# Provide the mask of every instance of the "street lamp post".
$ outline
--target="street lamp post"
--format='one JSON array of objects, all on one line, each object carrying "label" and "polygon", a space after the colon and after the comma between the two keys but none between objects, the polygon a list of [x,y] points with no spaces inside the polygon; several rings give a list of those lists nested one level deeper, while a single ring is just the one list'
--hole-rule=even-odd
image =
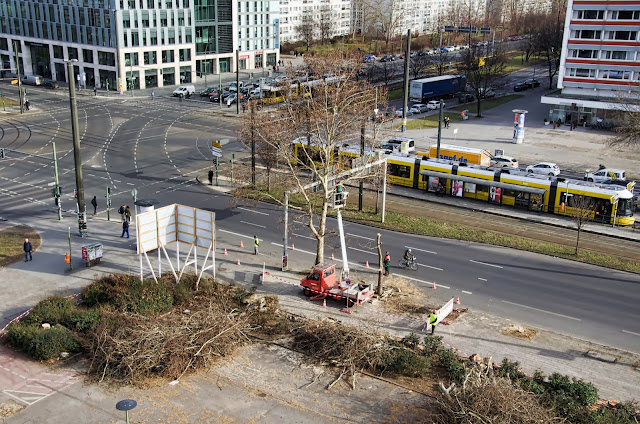
[{"label": "street lamp post", "polygon": [[67,69],[69,80],[69,91],[71,115],[72,134],[74,153],[77,199],[78,224],[79,228],[79,235],[83,237],[87,236],[87,231],[86,208],[84,198],[81,155],[80,146],[78,120],[75,85],[74,64],[78,60],[74,59],[67,62]]}]

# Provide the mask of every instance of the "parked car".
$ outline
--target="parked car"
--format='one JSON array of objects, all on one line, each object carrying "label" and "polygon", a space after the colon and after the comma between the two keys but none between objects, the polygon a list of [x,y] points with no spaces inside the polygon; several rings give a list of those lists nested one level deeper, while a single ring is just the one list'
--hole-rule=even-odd
[{"label": "parked car", "polygon": [[206,88],[200,92],[200,96],[203,97],[207,97],[213,95],[217,90],[217,88],[213,87],[209,87],[211,88]]},{"label": "parked car", "polygon": [[[435,110],[440,108],[440,101],[438,100],[432,100],[427,103],[427,106],[429,110]],[[445,107],[446,105],[443,101],[442,103],[442,107]]]},{"label": "parked car", "polygon": [[27,84],[31,85],[38,86],[42,85],[43,79],[43,77],[39,75],[26,75],[22,77],[22,84]]},{"label": "parked car", "polygon": [[459,103],[466,103],[475,101],[475,98],[473,94],[469,93],[460,93],[457,98]]},{"label": "parked car", "polygon": [[427,112],[429,109],[427,105],[423,104],[415,104],[411,106],[410,111],[414,114],[419,114],[425,112]]},{"label": "parked car", "polygon": [[524,85],[525,83],[528,87],[529,88],[535,88],[540,86],[540,82],[538,80],[531,78],[533,79],[528,79],[524,81]]},{"label": "parked car", "polygon": [[536,164],[527,166],[526,170],[528,174],[540,174],[552,176],[556,176],[560,174],[560,170],[558,166],[554,163],[548,162],[543,162]]},{"label": "parked car", "polygon": [[446,53],[449,52],[449,48],[447,47],[443,47],[438,50],[442,53]]},{"label": "parked car", "polygon": [[527,90],[529,87],[528,85],[523,82],[522,83],[518,83],[514,85],[514,92],[523,91]]},{"label": "parked car", "polygon": [[376,58],[375,56],[371,54],[364,55],[363,62],[367,63],[371,62],[375,62]]},{"label": "parked car", "polygon": [[57,81],[50,79],[44,79],[42,83],[42,86],[47,88],[56,89],[60,87],[59,83]]},{"label": "parked car", "polygon": [[404,54],[395,54],[397,55],[393,55],[393,60],[403,60],[404,58]]},{"label": "parked car", "polygon": [[490,98],[495,97],[496,93],[490,88],[488,88],[485,90],[484,88],[480,88],[479,91],[481,98]]},{"label": "parked car", "polygon": [[195,93],[195,89],[194,85],[182,85],[173,91],[173,96],[178,96],[183,95],[183,97],[188,98],[193,94]]},{"label": "parked car", "polygon": [[510,168],[518,168],[519,164],[517,159],[513,157],[507,156],[501,155],[503,156],[495,156],[491,158],[490,165],[497,168],[509,167]]},{"label": "parked car", "polygon": [[590,182],[608,182],[613,181],[626,182],[626,175],[624,170],[616,169],[602,168],[595,172],[590,173],[586,173],[584,179]]},{"label": "parked car", "polygon": [[390,62],[394,60],[393,56],[389,55],[384,55],[380,60],[380,62]]},{"label": "parked car", "polygon": [[[403,117],[402,116],[402,108],[400,109],[395,111],[395,116],[399,118]],[[414,114],[413,113],[410,108],[407,108],[406,112],[406,116],[410,116]]]},{"label": "parked car", "polygon": [[414,57],[418,56],[419,53],[414,51],[410,53],[410,58],[414,58]]}]

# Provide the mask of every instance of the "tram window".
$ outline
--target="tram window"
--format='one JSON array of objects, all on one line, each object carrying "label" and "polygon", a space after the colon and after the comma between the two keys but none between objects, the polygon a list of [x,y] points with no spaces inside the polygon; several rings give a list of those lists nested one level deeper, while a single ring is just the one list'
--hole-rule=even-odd
[{"label": "tram window", "polygon": [[515,190],[507,189],[503,189],[503,196],[517,197],[516,196],[516,192]]},{"label": "tram window", "polygon": [[410,167],[405,165],[390,164],[389,169],[390,174],[401,178],[410,178]]},{"label": "tram window", "polygon": [[477,185],[476,188],[476,192],[488,192],[490,187],[482,185]]},{"label": "tram window", "polygon": [[632,199],[618,199],[617,206],[617,215],[620,216],[632,216],[633,214],[632,203]]}]

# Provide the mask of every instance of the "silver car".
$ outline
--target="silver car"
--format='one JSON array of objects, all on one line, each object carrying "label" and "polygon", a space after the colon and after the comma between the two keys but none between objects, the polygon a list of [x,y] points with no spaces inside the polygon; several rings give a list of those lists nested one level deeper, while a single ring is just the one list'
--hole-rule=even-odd
[{"label": "silver car", "polygon": [[543,162],[536,164],[527,166],[526,170],[528,174],[540,174],[552,176],[557,176],[560,174],[560,170],[558,166],[554,163],[548,162]]}]

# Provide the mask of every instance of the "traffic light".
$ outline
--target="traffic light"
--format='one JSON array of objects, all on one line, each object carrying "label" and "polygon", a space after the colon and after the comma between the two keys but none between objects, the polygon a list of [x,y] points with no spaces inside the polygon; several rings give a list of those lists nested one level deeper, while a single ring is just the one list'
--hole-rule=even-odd
[{"label": "traffic light", "polygon": [[346,204],[346,200],[348,196],[348,192],[344,191],[344,187],[341,183],[337,185],[336,184],[335,190],[333,194],[333,206],[334,208],[338,208],[342,207]]},{"label": "traffic light", "polygon": [[4,148],[0,148],[0,159],[5,159],[5,153]]}]

